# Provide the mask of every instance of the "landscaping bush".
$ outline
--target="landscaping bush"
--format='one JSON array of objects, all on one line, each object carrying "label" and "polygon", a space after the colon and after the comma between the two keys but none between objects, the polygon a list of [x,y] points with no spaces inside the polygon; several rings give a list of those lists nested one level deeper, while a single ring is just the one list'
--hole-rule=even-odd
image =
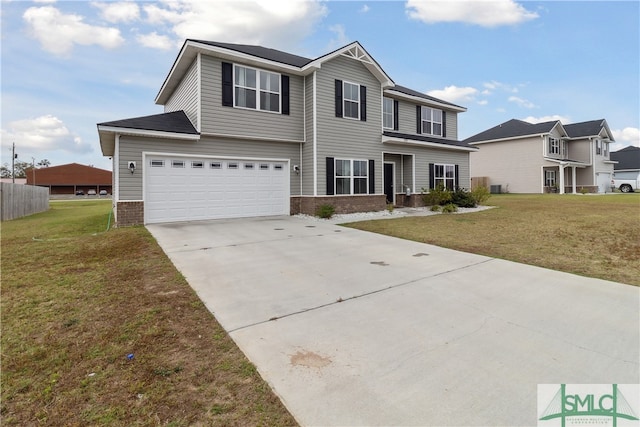
[{"label": "landscaping bush", "polygon": [[[429,193],[422,194],[423,201],[426,206],[445,205],[451,201],[452,193],[448,190],[440,183],[436,188],[430,190]],[[424,189],[421,190],[424,192]]]},{"label": "landscaping bush", "polygon": [[491,194],[489,190],[486,186],[478,186],[472,190],[471,194],[475,201],[477,205],[481,205],[488,200],[491,196]]},{"label": "landscaping bush", "polygon": [[325,204],[320,206],[319,206],[316,211],[316,216],[321,217],[319,218],[328,219],[330,218],[334,215],[335,211],[335,207],[329,204]]},{"label": "landscaping bush", "polygon": [[472,194],[463,188],[459,188],[451,194],[451,203],[459,207],[468,208],[473,208],[477,206],[476,201]]},{"label": "landscaping bush", "polygon": [[452,203],[448,203],[442,207],[442,213],[446,214],[451,213],[457,212],[458,211],[458,207],[454,204]]},{"label": "landscaping bush", "polygon": [[439,212],[441,210],[441,206],[439,205],[433,205],[432,207],[431,205],[430,211],[435,212]]}]

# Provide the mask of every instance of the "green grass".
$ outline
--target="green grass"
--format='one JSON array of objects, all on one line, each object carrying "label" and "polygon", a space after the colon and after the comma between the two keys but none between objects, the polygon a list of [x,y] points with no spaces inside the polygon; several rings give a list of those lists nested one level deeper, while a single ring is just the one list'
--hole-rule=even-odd
[{"label": "green grass", "polygon": [[294,425],[295,421],[230,338],[215,320],[143,226],[108,230],[110,201],[52,202],[50,211],[17,220],[2,223],[2,272],[1,305],[2,383],[0,412],[3,425],[99,425],[122,426],[155,425],[189,426],[194,425]]},{"label": "green grass", "polygon": [[497,207],[489,210],[459,215],[443,215],[370,221],[347,224],[346,226],[468,252],[480,254],[592,277],[640,286],[640,193],[630,194],[600,195],[523,195],[509,194],[492,196],[486,204]]}]

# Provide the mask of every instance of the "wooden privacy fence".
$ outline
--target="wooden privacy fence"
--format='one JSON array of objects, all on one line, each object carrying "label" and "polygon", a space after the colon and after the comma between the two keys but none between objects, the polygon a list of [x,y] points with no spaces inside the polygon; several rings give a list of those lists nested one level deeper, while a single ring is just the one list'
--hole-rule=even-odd
[{"label": "wooden privacy fence", "polygon": [[14,219],[45,211],[49,209],[49,188],[28,185],[24,185],[9,183],[0,183],[0,220],[2,221]]}]

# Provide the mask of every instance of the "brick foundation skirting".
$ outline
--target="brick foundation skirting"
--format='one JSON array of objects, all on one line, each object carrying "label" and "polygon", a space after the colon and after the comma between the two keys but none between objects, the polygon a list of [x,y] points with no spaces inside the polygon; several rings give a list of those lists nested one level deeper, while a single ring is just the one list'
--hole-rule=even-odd
[{"label": "brick foundation skirting", "polygon": [[142,225],[144,222],[144,201],[119,201],[116,206],[117,212],[117,219],[116,226],[121,227],[138,225]]},{"label": "brick foundation skirting", "polygon": [[384,210],[386,206],[386,198],[384,194],[378,195],[360,195],[320,196],[315,197],[311,196],[292,196],[291,199],[290,211],[291,215],[302,214],[315,215],[318,208],[323,205],[333,205],[336,214],[341,214],[378,211]]}]

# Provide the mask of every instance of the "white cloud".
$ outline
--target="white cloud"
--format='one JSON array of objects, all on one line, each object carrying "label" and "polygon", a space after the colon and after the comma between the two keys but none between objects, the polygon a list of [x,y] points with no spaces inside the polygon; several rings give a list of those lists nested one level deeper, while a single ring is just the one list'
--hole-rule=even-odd
[{"label": "white cloud", "polygon": [[512,0],[493,0],[489,1],[483,0],[408,0],[405,7],[410,18],[422,21],[428,24],[440,22],[460,22],[478,25],[485,27],[494,27],[502,25],[514,25],[537,18],[539,14],[527,10],[521,5]]},{"label": "white cloud", "polygon": [[472,101],[475,97],[478,92],[478,90],[472,87],[459,87],[452,85],[440,90],[434,90],[427,92],[428,95],[444,100],[451,102]]},{"label": "white cloud", "polygon": [[364,4],[360,10],[361,13],[365,13],[369,12],[370,8],[369,6],[365,4],[365,6]]},{"label": "white cloud", "polygon": [[536,108],[536,105],[532,103],[532,102],[522,98],[514,96],[510,96],[508,99],[509,102],[512,102],[517,104],[522,107],[531,109],[532,108]]},{"label": "white cloud", "polygon": [[491,94],[496,90],[500,90],[506,92],[514,93],[518,93],[518,87],[513,85],[501,82],[495,81],[487,82],[483,83],[483,87],[486,89],[481,94],[487,95]]},{"label": "white cloud", "polygon": [[61,150],[74,153],[85,153],[93,151],[91,145],[82,142],[81,138],[70,131],[61,120],[52,115],[46,115],[31,119],[27,119],[19,120],[8,123],[9,130],[4,129],[0,130],[2,137],[3,150],[11,144],[15,142],[17,150],[37,152],[46,151]]},{"label": "white cloud", "polygon": [[75,44],[84,45],[98,45],[109,49],[119,47],[124,41],[119,30],[114,28],[95,26],[89,25],[83,22],[84,17],[74,14],[64,14],[54,7],[50,6],[32,7],[26,10],[22,17],[28,25],[28,30],[32,37],[39,41],[43,49],[57,55],[65,55],[70,53]]},{"label": "white cloud", "polygon": [[109,22],[115,23],[122,22],[130,22],[139,19],[140,15],[140,11],[138,6],[136,3],[129,1],[124,1],[122,2],[113,2],[107,3],[95,2],[91,4],[100,9],[102,17]]},{"label": "white cloud", "polygon": [[170,49],[175,46],[172,41],[168,36],[164,35],[159,35],[155,31],[151,33],[144,35],[138,35],[136,38],[139,43],[145,47],[166,50]]},{"label": "white cloud", "polygon": [[616,130],[612,129],[613,136],[616,142],[612,145],[611,150],[614,151],[631,145],[632,146],[640,147],[640,129],[632,127],[627,127],[621,130]]},{"label": "white cloud", "polygon": [[312,33],[317,22],[327,14],[327,9],[321,1],[283,1],[263,0],[251,2],[239,1],[169,0],[156,4],[148,4],[143,6],[148,22],[155,25],[168,25],[181,42],[188,38],[222,41],[238,43],[257,44],[284,49],[292,49],[301,40]]},{"label": "white cloud", "polygon": [[486,100],[481,100],[477,102],[477,104],[482,105],[487,105],[488,103],[488,101]]},{"label": "white cloud", "polygon": [[561,121],[562,124],[567,124],[571,123],[570,118],[566,116],[556,115],[549,115],[545,116],[538,116],[540,117],[529,116],[521,120],[534,124],[541,123],[552,121]]},{"label": "white cloud", "polygon": [[331,51],[349,44],[350,41],[346,35],[346,31],[343,25],[339,24],[335,24],[327,28],[335,35],[329,42],[325,50]]}]

